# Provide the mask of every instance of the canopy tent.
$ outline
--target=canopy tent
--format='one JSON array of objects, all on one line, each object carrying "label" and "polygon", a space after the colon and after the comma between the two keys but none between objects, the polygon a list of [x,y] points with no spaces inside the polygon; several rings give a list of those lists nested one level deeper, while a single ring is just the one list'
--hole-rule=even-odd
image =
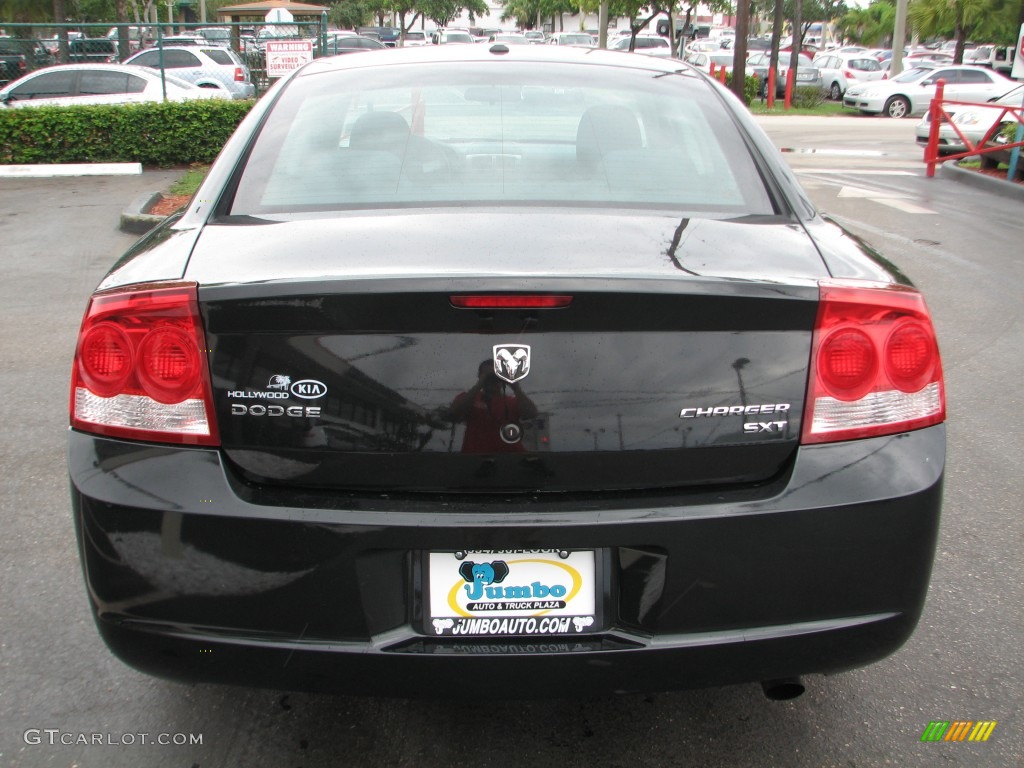
[{"label": "canopy tent", "polygon": [[255,17],[266,18],[269,13],[278,9],[286,11],[296,18],[319,18],[330,9],[326,6],[282,0],[259,0],[255,2],[245,3],[222,7],[217,10],[217,16],[220,21],[231,21],[236,22]]}]

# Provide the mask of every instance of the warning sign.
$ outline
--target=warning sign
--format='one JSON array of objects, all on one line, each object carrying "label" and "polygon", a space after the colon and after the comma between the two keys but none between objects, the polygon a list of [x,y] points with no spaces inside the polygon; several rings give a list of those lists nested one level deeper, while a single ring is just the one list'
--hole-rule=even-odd
[{"label": "warning sign", "polygon": [[293,70],[313,60],[313,42],[308,40],[293,40],[291,41],[267,41],[266,49],[267,77],[272,78],[283,77]]}]

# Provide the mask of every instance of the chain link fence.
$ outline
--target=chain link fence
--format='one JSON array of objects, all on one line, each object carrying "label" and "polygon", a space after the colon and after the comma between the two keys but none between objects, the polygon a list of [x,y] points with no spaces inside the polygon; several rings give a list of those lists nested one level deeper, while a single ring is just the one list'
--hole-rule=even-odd
[{"label": "chain link fence", "polygon": [[286,23],[221,22],[216,24],[167,23],[135,24],[76,24],[54,25],[3,24],[0,36],[0,88],[25,75],[43,68],[62,63],[106,63],[127,62],[157,69],[166,75],[204,88],[223,88],[231,98],[259,97],[271,84],[273,71],[268,71],[267,45],[282,42],[298,43],[317,57],[323,53],[326,40],[325,21],[294,21]]}]

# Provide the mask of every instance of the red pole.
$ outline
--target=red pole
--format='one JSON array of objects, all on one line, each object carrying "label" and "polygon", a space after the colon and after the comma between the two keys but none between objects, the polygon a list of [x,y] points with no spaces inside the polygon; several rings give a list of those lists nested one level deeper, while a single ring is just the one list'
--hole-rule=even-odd
[{"label": "red pole", "polygon": [[710,76],[715,79],[716,73],[716,64],[712,61],[710,64]]},{"label": "red pole", "polygon": [[794,82],[794,70],[791,68],[787,70],[785,90],[785,95],[784,106],[787,111],[792,107],[792,97]]},{"label": "red pole", "polygon": [[931,119],[929,129],[929,138],[926,147],[924,159],[927,165],[926,177],[930,178],[934,177],[938,156],[938,142],[941,119],[945,80],[938,79],[935,94],[930,104],[930,113]]},{"label": "red pole", "polygon": [[775,69],[773,68],[769,70],[767,78],[767,88],[768,108],[773,110],[774,106],[776,93],[776,78],[777,74]]},{"label": "red pole", "polygon": [[725,65],[722,65],[719,69],[719,81],[724,85],[726,82],[726,76],[727,74]]}]

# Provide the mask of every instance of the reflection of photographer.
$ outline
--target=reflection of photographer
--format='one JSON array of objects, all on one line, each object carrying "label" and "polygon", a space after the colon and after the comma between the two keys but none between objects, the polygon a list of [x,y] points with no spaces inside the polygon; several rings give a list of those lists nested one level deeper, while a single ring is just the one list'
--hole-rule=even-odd
[{"label": "reflection of photographer", "polygon": [[462,448],[463,453],[525,452],[522,443],[522,421],[534,418],[537,414],[537,408],[525,394],[518,383],[507,384],[495,374],[493,360],[484,360],[478,367],[478,380],[469,390],[456,396],[450,408],[453,421],[464,421],[466,425]]}]

